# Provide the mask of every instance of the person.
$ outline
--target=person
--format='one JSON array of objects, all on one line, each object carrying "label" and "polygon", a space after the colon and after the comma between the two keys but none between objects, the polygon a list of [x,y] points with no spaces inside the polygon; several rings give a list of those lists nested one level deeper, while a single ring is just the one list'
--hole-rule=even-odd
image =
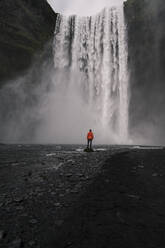
[{"label": "person", "polygon": [[92,142],[94,138],[94,135],[91,129],[90,129],[87,135],[87,148],[91,150],[92,150]]}]

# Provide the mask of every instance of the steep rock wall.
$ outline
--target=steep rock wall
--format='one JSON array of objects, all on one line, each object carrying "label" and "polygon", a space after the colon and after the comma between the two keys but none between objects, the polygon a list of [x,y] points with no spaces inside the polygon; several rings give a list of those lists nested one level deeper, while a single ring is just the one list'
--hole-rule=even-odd
[{"label": "steep rock wall", "polygon": [[42,52],[45,45],[53,36],[55,23],[56,19],[56,15],[49,5],[46,0],[0,0],[0,59],[1,63],[0,70],[0,77],[1,85],[7,80],[15,77],[26,70],[31,65],[36,54]]},{"label": "steep rock wall", "polygon": [[165,116],[164,112],[165,98],[165,56],[165,4],[164,0],[127,0],[125,4],[125,12],[128,30],[129,65],[130,67],[131,100],[130,109],[130,127],[133,134],[137,132],[152,138],[157,143],[164,142],[165,134],[164,136]]}]

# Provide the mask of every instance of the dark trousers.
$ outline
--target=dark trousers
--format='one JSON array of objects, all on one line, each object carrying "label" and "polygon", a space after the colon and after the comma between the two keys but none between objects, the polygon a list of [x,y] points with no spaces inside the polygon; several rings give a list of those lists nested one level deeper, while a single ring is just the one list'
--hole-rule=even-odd
[{"label": "dark trousers", "polygon": [[88,148],[92,149],[92,139],[88,139],[87,146]]}]

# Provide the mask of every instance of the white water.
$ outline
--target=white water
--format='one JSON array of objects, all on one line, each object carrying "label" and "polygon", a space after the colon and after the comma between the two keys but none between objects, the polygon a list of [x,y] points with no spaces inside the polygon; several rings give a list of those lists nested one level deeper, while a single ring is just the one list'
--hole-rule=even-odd
[{"label": "white water", "polygon": [[[127,63],[127,54],[126,29],[123,8],[110,8],[105,9],[98,15],[91,17],[64,16],[58,15],[55,32],[54,43],[54,58],[55,74],[52,93],[48,103],[53,107],[49,108],[47,119],[49,119],[49,130],[51,130],[57,142],[64,142],[66,141],[81,142],[83,137],[90,127],[93,129],[96,135],[97,143],[128,143],[129,91],[129,83]],[[72,138],[74,135],[78,137],[73,141]]]}]

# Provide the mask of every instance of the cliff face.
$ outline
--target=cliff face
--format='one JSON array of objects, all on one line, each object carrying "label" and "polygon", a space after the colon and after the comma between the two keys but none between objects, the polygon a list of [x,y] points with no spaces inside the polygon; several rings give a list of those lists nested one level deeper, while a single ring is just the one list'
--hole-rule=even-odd
[{"label": "cliff face", "polygon": [[125,12],[128,29],[129,64],[131,75],[131,93],[130,116],[130,126],[133,134],[138,128],[148,136],[154,135],[158,142],[164,139],[165,113],[164,115],[165,97],[165,55],[165,4],[164,0],[128,0],[125,4]]},{"label": "cliff face", "polygon": [[49,5],[46,0],[0,0],[0,59],[1,63],[0,70],[0,77],[1,83],[18,75],[28,68],[32,63],[35,54],[40,53],[43,49],[45,45],[53,36],[56,18],[56,15],[53,11]]}]

